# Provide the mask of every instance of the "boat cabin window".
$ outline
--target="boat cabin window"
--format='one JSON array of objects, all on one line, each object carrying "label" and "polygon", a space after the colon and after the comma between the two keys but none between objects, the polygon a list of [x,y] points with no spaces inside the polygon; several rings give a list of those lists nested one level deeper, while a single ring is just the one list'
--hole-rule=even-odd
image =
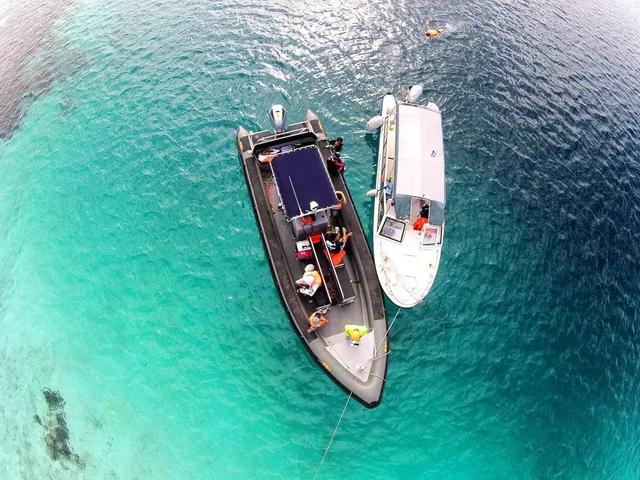
[{"label": "boat cabin window", "polygon": [[422,232],[421,243],[424,246],[429,246],[442,243],[442,228],[438,226],[429,226],[425,226]]},{"label": "boat cabin window", "polygon": [[411,201],[411,197],[404,195],[396,195],[394,199],[394,205],[395,209],[396,217],[401,220],[410,220]]},{"label": "boat cabin window", "polygon": [[391,239],[400,242],[402,242],[406,225],[405,223],[390,217],[386,217],[382,226],[380,230],[380,235]]},{"label": "boat cabin window", "polygon": [[430,201],[430,225],[436,225],[440,226],[444,224],[445,207],[444,203],[434,201]]}]

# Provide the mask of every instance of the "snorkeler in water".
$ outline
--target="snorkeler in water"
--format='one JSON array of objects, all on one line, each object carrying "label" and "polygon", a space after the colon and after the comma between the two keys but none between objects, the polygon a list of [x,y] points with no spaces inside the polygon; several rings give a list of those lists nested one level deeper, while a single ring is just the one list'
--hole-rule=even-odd
[{"label": "snorkeler in water", "polygon": [[447,30],[443,28],[428,28],[425,34],[427,38],[434,38],[439,36]]}]

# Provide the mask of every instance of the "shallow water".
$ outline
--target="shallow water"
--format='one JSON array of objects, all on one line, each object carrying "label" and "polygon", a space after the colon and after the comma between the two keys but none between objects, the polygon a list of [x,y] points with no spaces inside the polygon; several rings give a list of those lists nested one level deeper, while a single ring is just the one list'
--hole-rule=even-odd
[{"label": "shallow water", "polygon": [[[426,98],[442,107],[447,161],[448,228],[443,262],[432,293],[421,307],[401,312],[393,329],[388,381],[381,407],[369,411],[352,401],[319,478],[458,479],[636,479],[640,474],[640,387],[637,374],[640,273],[640,8],[633,2],[535,0],[520,4],[449,0],[440,4],[380,1],[312,2],[141,2],[85,0],[68,7],[48,2],[60,15],[16,75],[0,82],[0,96],[21,88],[21,113],[0,145],[0,326],[0,479],[254,479],[311,478],[347,397],[312,362],[290,327],[273,286],[238,162],[233,136],[238,123],[254,130],[268,125],[266,111],[273,102],[284,102],[293,121],[312,107],[331,134],[346,137],[347,179],[366,230],[370,229],[371,204],[364,194],[373,184],[378,140],[362,128],[388,90],[398,94],[403,85],[423,83]],[[53,459],[46,449],[47,389],[61,393],[72,457]],[[450,32],[437,40],[424,40],[423,27],[434,19],[447,25]],[[34,93],[19,83],[44,71],[50,80]],[[12,113],[3,105],[0,119]]]}]

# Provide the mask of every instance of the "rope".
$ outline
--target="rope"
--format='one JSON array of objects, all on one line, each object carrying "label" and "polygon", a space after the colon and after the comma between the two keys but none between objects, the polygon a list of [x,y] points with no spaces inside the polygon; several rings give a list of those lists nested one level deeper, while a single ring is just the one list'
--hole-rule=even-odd
[{"label": "rope", "polygon": [[[350,400],[353,394],[353,387],[352,387],[349,395],[336,425],[328,443],[324,451],[324,453],[318,466],[313,477],[313,480],[316,480],[330,448],[343,418]],[[354,376],[354,387],[357,380],[357,377]]]},{"label": "rope", "polygon": [[[322,457],[317,467],[312,480],[316,480],[332,444],[343,418],[353,394],[353,389],[357,381],[357,376],[354,375],[354,383],[350,391],[349,395],[328,443],[325,449]],[[378,350],[388,335],[390,330],[402,309],[401,306],[396,313],[392,321],[380,342],[374,351],[374,355],[377,355]],[[383,380],[385,379],[370,372],[370,375],[375,376]],[[388,352],[381,356],[374,358],[373,360],[384,357]]]},{"label": "rope", "polygon": [[377,356],[371,359],[372,362],[377,360],[381,358],[383,358],[389,354],[391,352],[385,352],[384,354]]},{"label": "rope", "polygon": [[399,314],[402,309],[400,306],[394,317],[391,323],[387,329],[384,336],[383,337],[380,342],[377,346],[374,351],[374,355],[377,355],[377,353],[380,347],[384,341],[387,337],[390,330],[397,318]]}]

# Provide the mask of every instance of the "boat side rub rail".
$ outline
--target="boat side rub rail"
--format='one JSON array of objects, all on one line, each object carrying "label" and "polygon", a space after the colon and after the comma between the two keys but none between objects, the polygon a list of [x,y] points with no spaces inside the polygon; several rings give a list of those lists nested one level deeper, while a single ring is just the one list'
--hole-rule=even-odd
[{"label": "boat side rub rail", "polygon": [[258,139],[253,138],[255,141],[253,149],[255,154],[258,148],[263,148],[269,146],[269,144],[276,142],[279,144],[283,143],[283,141],[292,140],[299,138],[310,137],[315,141],[317,137],[316,137],[315,133],[308,131],[310,130],[306,127],[299,129],[295,131],[290,131],[283,133],[271,135],[265,135]]}]

